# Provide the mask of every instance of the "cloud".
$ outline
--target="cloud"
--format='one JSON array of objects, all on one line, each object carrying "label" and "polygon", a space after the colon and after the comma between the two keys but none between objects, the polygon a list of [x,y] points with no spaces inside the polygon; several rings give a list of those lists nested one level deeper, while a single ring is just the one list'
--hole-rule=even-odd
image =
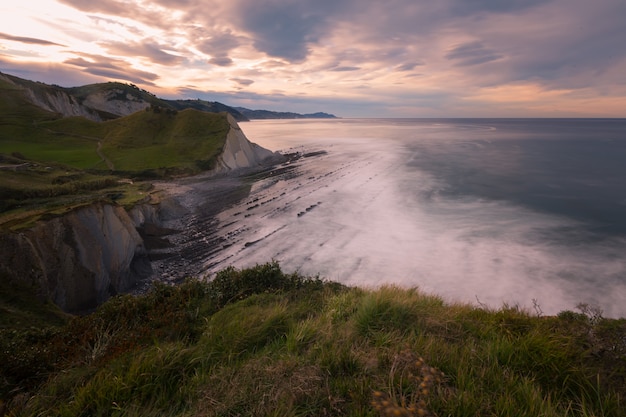
[{"label": "cloud", "polygon": [[[521,13],[501,14],[492,18],[466,20],[463,25],[466,32],[470,32],[482,47],[477,46],[474,50],[460,50],[453,64],[483,59],[490,62],[490,70],[487,74],[478,66],[470,74],[481,83],[487,79],[489,84],[510,83],[532,80],[541,84],[547,89],[582,88],[605,83],[615,83],[605,74],[612,73],[612,69],[623,67],[626,56],[626,49],[619,46],[626,44],[626,28],[623,24],[623,18],[626,14],[626,3],[610,0],[602,0],[603,8],[590,3],[576,1],[572,3],[557,0],[538,5]],[[494,56],[500,56],[505,59],[489,60]],[[466,65],[465,72],[473,70]]]},{"label": "cloud", "polygon": [[214,65],[223,67],[227,67],[232,65],[233,64],[233,60],[227,56],[220,56],[216,57],[210,58],[208,62]]},{"label": "cloud", "polygon": [[34,38],[28,37],[14,36],[0,32],[0,39],[2,39],[19,42],[29,44],[45,45],[58,46],[67,46],[61,44],[41,39]]},{"label": "cloud", "polygon": [[126,16],[132,8],[132,6],[121,1],[109,0],[59,0],[60,3],[64,3],[77,9],[83,11],[95,13],[102,13],[114,16]]},{"label": "cloud", "polygon": [[470,42],[459,45],[456,45],[444,55],[447,59],[455,61],[455,65],[462,66],[469,66],[482,64],[500,59],[502,56],[487,48],[480,42]]},{"label": "cloud", "polygon": [[[570,91],[571,101],[560,105],[570,109],[604,97],[611,97],[611,104],[624,97],[623,75],[626,71],[626,28],[623,23],[626,10],[624,0],[600,0],[596,3],[580,0],[443,0],[432,2],[421,0],[246,0],[154,0],[58,0],[78,12],[47,17],[33,16],[31,37],[17,40],[25,45],[2,51],[25,65],[42,60],[54,50],[56,62],[65,62],[69,73],[80,69],[85,74],[98,74],[103,78],[124,76],[154,84],[160,92],[191,84],[202,90],[232,94],[233,83],[259,98],[278,89],[300,105],[303,97],[313,103],[331,96],[352,109],[367,108],[348,104],[349,100],[386,106],[389,116],[400,107],[405,114],[414,105],[418,116],[429,106],[423,97],[430,97],[432,108],[446,116],[445,108],[488,115],[507,106],[499,99],[515,97],[514,92],[526,90],[527,109],[538,108],[551,91]],[[45,39],[54,39],[69,45],[67,52],[47,47]],[[508,111],[525,115],[522,104],[512,100]],[[16,31],[2,27],[7,34]]]},{"label": "cloud", "polygon": [[316,43],[323,34],[329,23],[329,17],[337,8],[337,2],[325,0],[282,1],[268,0],[248,0],[238,2],[234,8],[231,17],[238,24],[238,28],[250,34],[256,49],[272,57],[282,58],[292,62],[303,62],[310,53],[310,44]]},{"label": "cloud", "polygon": [[244,86],[248,86],[254,83],[254,80],[239,78],[231,78],[230,80],[237,83],[238,84]]},{"label": "cloud", "polygon": [[331,71],[340,72],[358,71],[358,70],[362,68],[354,66],[337,66],[339,67],[332,68]]},{"label": "cloud", "polygon": [[171,12],[175,11],[175,8],[170,9],[166,8],[156,9],[153,7],[147,7],[142,2],[135,0],[126,1],[110,0],[56,0],[60,3],[65,4],[76,9],[93,15],[98,13],[110,16],[118,23],[120,18],[125,18],[135,22],[139,22],[149,27],[165,29],[171,28],[172,23],[171,19],[172,17]]},{"label": "cloud", "polygon": [[103,42],[102,46],[106,48],[109,53],[122,56],[139,56],[147,58],[152,62],[163,65],[175,65],[182,64],[185,60],[185,58],[181,56],[172,54],[164,51],[165,47],[149,40],[145,40],[133,43],[113,42]]},{"label": "cloud", "polygon": [[67,60],[63,63],[77,67],[90,74],[112,79],[128,81],[133,83],[152,86],[159,77],[157,74],[140,70],[134,68],[124,60],[116,59],[112,59],[108,57],[93,55],[85,55],[85,57],[80,57]]},{"label": "cloud", "polygon": [[203,52],[212,55],[227,55],[229,51],[239,46],[242,42],[241,38],[234,35],[229,31],[221,33],[216,33],[209,37],[201,40],[197,44],[197,48]]},{"label": "cloud", "polygon": [[225,32],[217,32],[206,38],[202,39],[196,43],[196,47],[202,52],[211,56],[209,62],[214,65],[225,67],[233,65],[233,61],[229,56],[230,51],[238,47],[244,43],[241,37],[233,35],[229,30]]},{"label": "cloud", "polygon": [[451,3],[450,11],[457,15],[470,15],[482,12],[495,13],[516,13],[529,8],[539,5],[549,3],[550,0],[509,0],[505,1],[497,0],[456,0]]},{"label": "cloud", "polygon": [[100,81],[99,77],[97,77],[79,70],[68,68],[67,65],[52,63],[29,62],[27,66],[21,62],[16,62],[0,55],[0,64],[2,71],[25,79],[45,82],[47,83],[60,85],[66,87],[70,87],[94,83]]},{"label": "cloud", "polygon": [[406,63],[400,64],[395,67],[396,72],[397,71],[411,71],[414,69],[419,66],[424,65],[423,63],[419,62],[408,62]]}]

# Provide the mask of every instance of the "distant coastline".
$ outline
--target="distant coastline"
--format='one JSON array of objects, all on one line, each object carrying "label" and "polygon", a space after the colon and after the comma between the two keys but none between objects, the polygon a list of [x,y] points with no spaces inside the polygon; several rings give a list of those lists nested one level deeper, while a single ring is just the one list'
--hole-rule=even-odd
[{"label": "distant coastline", "polygon": [[235,107],[233,108],[251,120],[256,119],[337,119],[338,117],[332,114],[321,112],[303,114],[292,112],[281,112],[266,110],[253,110],[241,107]]}]

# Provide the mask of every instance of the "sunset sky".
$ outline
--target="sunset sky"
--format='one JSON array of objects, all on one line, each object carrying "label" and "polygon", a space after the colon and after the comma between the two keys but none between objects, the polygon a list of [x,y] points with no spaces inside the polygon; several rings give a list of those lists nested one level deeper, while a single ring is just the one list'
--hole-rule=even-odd
[{"label": "sunset sky", "polygon": [[112,80],[133,83],[164,98],[199,98],[247,108],[304,112],[325,111],[344,117],[626,117],[626,1],[620,0],[157,0],[30,0],[1,2],[0,9],[0,71],[24,78],[68,87]]}]

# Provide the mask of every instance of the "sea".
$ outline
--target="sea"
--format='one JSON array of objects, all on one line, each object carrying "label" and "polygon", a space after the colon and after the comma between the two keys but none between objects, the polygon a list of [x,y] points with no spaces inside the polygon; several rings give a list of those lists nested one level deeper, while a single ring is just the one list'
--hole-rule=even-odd
[{"label": "sea", "polygon": [[518,307],[539,314],[555,314],[564,310],[578,311],[586,304],[608,317],[626,317],[626,119],[297,119],[293,120],[260,120],[239,123],[247,137],[264,148],[303,156],[275,175],[253,182],[246,198],[219,214],[220,232],[229,241],[221,252],[205,260],[205,272],[210,273],[228,265],[246,267],[276,259],[285,271],[294,271],[365,288],[393,285],[416,288],[442,297],[446,302],[460,302],[493,308]]}]

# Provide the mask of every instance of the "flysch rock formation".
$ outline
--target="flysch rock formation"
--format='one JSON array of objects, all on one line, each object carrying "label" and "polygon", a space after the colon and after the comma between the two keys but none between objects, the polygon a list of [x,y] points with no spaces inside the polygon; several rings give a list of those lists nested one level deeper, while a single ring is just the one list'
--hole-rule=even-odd
[{"label": "flysch rock formation", "polygon": [[[150,103],[129,93],[124,94],[124,91],[120,89],[113,89],[105,91],[101,91],[90,95],[84,100],[83,105],[93,109],[95,109],[119,116],[125,116],[145,109],[150,106]],[[123,99],[118,98],[123,96]]]},{"label": "flysch rock formation", "polygon": [[66,117],[75,116],[81,116],[91,120],[100,122],[102,119],[98,113],[91,109],[78,103],[75,98],[60,90],[49,92],[37,93],[30,89],[25,89],[25,92],[28,98],[32,103],[45,110],[55,113],[59,113]]},{"label": "flysch rock formation", "polygon": [[39,289],[41,298],[50,300],[67,312],[80,312],[96,307],[114,294],[127,291],[133,287],[141,269],[147,267],[142,240],[131,217],[122,207],[105,204],[95,204],[69,212],[63,216],[40,222],[35,226],[19,233],[0,234],[0,248],[3,258],[0,268],[1,275]]}]

